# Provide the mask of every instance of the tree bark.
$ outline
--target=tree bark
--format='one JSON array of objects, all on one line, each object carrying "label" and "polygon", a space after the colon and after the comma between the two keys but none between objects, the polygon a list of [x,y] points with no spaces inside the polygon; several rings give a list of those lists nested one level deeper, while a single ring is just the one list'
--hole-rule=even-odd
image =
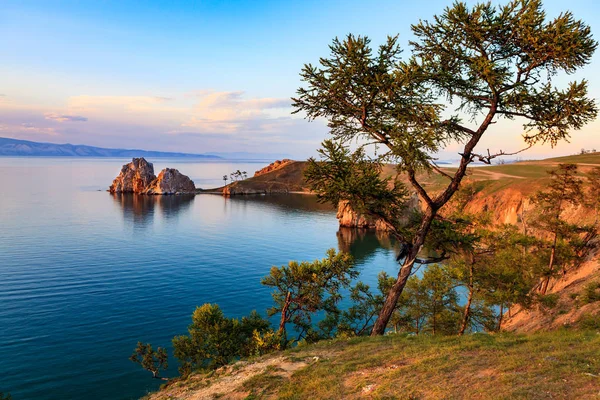
[{"label": "tree bark", "polygon": [[553,270],[554,266],[554,262],[556,250],[558,234],[556,232],[554,235],[553,244],[551,250],[550,258],[548,268],[548,274],[549,274],[545,279],[543,284],[541,288],[541,295],[545,295],[547,291]]},{"label": "tree bark", "polygon": [[502,322],[503,320],[504,308],[502,303],[500,306],[499,318],[498,325],[498,332],[502,331],[501,330]]},{"label": "tree bark", "polygon": [[289,290],[286,295],[286,298],[284,304],[282,308],[281,315],[280,323],[278,333],[282,335],[285,331],[285,325],[287,321],[287,312],[289,308],[291,297],[291,293]]},{"label": "tree bark", "polygon": [[473,265],[470,266],[469,285],[468,287],[469,291],[466,307],[465,305],[465,311],[463,317],[462,323],[458,335],[462,336],[466,330],[470,316],[470,312],[472,301],[474,288],[473,287]]},{"label": "tree bark", "polygon": [[[417,182],[414,170],[408,169],[408,175],[409,181],[426,203],[426,207],[422,222],[413,240],[408,254],[399,272],[397,280],[386,297],[384,304],[372,329],[371,336],[383,335],[393,311],[411,273],[416,258],[424,243],[432,222],[439,209],[445,205],[459,188],[461,182],[466,174],[468,165],[471,164],[473,151],[486,130],[492,122],[497,111],[499,99],[498,95],[494,89],[494,97],[487,115],[477,130],[472,132],[471,137],[465,145],[460,163],[449,185],[432,200],[421,185]],[[393,150],[387,141],[383,142]]]},{"label": "tree bark", "polygon": [[385,300],[384,304],[372,329],[371,336],[382,335],[384,334],[389,320],[396,307],[398,299],[401,294],[412,271],[413,266],[419,252],[424,243],[432,221],[436,213],[431,207],[427,207],[424,217],[402,266],[399,272],[397,280],[390,290]]}]

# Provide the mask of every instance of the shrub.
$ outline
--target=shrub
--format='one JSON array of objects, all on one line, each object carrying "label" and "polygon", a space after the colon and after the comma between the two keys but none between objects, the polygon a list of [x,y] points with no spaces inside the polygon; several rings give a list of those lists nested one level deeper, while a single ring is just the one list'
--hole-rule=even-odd
[{"label": "shrub", "polygon": [[254,311],[249,316],[238,319],[225,317],[219,306],[215,304],[204,304],[196,309],[192,316],[192,323],[188,328],[189,335],[178,336],[173,339],[174,355],[180,362],[180,372],[184,377],[196,369],[214,369],[227,364],[237,359],[255,354],[257,350],[264,351],[274,347],[269,339],[267,344],[261,344],[256,341],[256,337],[267,338],[270,331],[270,323]]}]

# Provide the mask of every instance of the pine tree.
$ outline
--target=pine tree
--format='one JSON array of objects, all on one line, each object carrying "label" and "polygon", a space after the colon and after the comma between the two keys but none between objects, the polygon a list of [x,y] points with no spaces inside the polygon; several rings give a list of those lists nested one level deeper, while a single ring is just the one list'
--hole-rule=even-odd
[{"label": "pine tree", "polygon": [[[374,335],[383,334],[439,211],[458,190],[470,164],[477,160],[491,164],[494,159],[508,153],[504,151],[481,153],[475,149],[492,124],[501,118],[524,120],[524,138],[527,148],[539,142],[555,145],[596,117],[597,109],[594,100],[587,96],[587,81],[572,82],[563,90],[555,88],[553,80],[559,72],[572,73],[589,63],[597,46],[589,27],[566,12],[551,20],[547,19],[540,0],[513,0],[504,6],[496,6],[489,2],[470,7],[458,1],[431,21],[422,21],[412,26],[411,54],[403,60],[397,37],[391,37],[375,51],[367,37],[349,35],[344,40],[334,39],[329,56],[320,59],[319,66],[305,65],[300,75],[306,86],[299,89],[293,101],[297,112],[304,112],[309,119],[326,118],[333,138],[325,143],[321,153],[326,163],[310,160],[308,171],[309,183],[324,201],[343,200],[363,212],[381,220],[405,246],[404,257],[395,283],[389,292],[372,331]],[[417,229],[406,231],[397,225],[406,191],[399,182],[378,180],[364,186],[359,185],[371,171],[364,165],[372,162],[377,169],[382,163],[394,163],[423,202],[423,211]],[[459,167],[449,174],[439,168],[433,155],[452,142],[461,146]],[[438,173],[449,181],[441,191],[431,192],[424,187],[427,174]],[[350,143],[359,143],[360,150],[350,155]],[[469,122],[463,122],[458,115],[466,115]],[[321,164],[334,164],[331,169]]]}]

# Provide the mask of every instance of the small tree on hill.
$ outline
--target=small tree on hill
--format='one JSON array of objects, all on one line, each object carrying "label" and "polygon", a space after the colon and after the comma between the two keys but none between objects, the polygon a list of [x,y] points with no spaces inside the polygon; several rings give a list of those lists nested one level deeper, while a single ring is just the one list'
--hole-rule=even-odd
[{"label": "small tree on hill", "polygon": [[153,378],[161,379],[159,373],[161,369],[165,370],[169,367],[167,361],[168,357],[166,349],[158,347],[155,351],[150,343],[146,343],[138,342],[133,354],[129,357],[131,361],[140,365],[144,369],[152,373]]},{"label": "small tree on hill", "polygon": [[[566,12],[551,20],[547,19],[540,0],[514,0],[503,6],[496,6],[489,2],[469,7],[463,3],[457,2],[431,21],[422,21],[411,27],[415,38],[410,44],[413,53],[403,61],[396,37],[391,37],[374,52],[368,38],[350,35],[343,40],[335,39],[330,47],[331,55],[320,59],[319,66],[305,65],[300,75],[306,86],[299,89],[293,101],[297,112],[305,112],[309,119],[326,118],[333,139],[325,143],[322,152],[330,168],[313,159],[309,164],[307,176],[312,187],[323,200],[344,200],[364,213],[380,219],[405,246],[401,268],[372,329],[374,335],[383,334],[439,211],[458,190],[470,164],[477,160],[490,164],[494,159],[508,153],[501,150],[484,153],[475,149],[492,124],[501,118],[522,120],[526,131],[524,138],[527,148],[539,142],[555,145],[597,116],[595,101],[587,96],[587,81],[572,82],[563,90],[553,87],[553,78],[560,72],[572,73],[589,63],[597,46],[589,27]],[[365,174],[371,172],[363,165],[371,162],[377,165],[385,162],[394,163],[423,201],[423,212],[416,230],[404,231],[398,227],[400,195],[402,191],[397,184],[377,180],[363,187],[364,176],[354,174],[354,164]],[[433,155],[452,142],[460,145],[460,163],[453,173],[447,173],[439,168]],[[447,181],[442,190],[428,191],[425,186],[427,174],[440,173]],[[352,142],[370,150],[346,155]]]},{"label": "small tree on hill", "polygon": [[[583,231],[578,225],[567,223],[562,214],[569,205],[574,206],[579,205],[583,200],[582,182],[577,178],[577,164],[560,164],[557,170],[548,171],[551,180],[547,190],[537,192],[533,199],[538,209],[539,215],[535,223],[537,227],[550,235],[550,252],[548,264],[540,288],[541,294],[545,294],[550,280],[554,272],[557,259],[557,251],[560,247],[561,241],[565,240],[573,242],[578,239],[577,235]],[[564,264],[569,260],[562,260]]]},{"label": "small tree on hill", "polygon": [[269,317],[280,313],[278,333],[285,339],[286,335],[286,325],[291,322],[298,332],[298,340],[305,338],[312,329],[312,318],[314,314],[320,311],[331,313],[337,313],[337,304],[341,298],[340,289],[348,286],[352,278],[358,276],[350,255],[343,253],[337,253],[331,248],[324,259],[311,262],[300,262],[292,261],[286,266],[271,268],[270,274],[262,279],[262,284],[276,289],[272,294],[275,305],[268,310]]},{"label": "small tree on hill", "polygon": [[227,183],[228,179],[229,179],[227,175],[223,175],[223,178],[222,178],[224,182],[225,185],[227,185]]},{"label": "small tree on hill", "polygon": [[589,191],[588,192],[588,205],[594,212],[594,226],[598,226],[600,219],[600,167],[594,167],[589,173],[587,178]]}]

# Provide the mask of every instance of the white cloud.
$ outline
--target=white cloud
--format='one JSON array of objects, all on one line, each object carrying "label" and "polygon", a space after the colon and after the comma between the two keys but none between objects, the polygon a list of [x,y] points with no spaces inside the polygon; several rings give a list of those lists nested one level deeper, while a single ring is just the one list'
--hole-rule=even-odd
[{"label": "white cloud", "polygon": [[200,91],[194,94],[200,99],[193,109],[191,117],[180,125],[187,128],[193,128],[199,133],[216,133],[229,134],[249,132],[258,132],[267,133],[279,131],[283,128],[280,124],[288,122],[278,117],[278,112],[286,111],[285,114],[289,114],[289,109],[291,105],[290,99],[284,98],[254,98],[246,99],[242,91],[225,92],[205,91]]},{"label": "white cloud", "polygon": [[55,113],[45,113],[44,116],[46,120],[51,120],[59,122],[85,122],[89,119],[87,118],[82,116],[72,115],[67,115]]}]

